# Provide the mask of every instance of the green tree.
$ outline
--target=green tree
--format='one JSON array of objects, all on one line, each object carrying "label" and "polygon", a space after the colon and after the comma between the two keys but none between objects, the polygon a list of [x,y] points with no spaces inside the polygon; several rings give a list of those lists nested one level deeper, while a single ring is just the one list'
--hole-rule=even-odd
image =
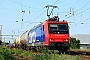
[{"label": "green tree", "polygon": [[76,46],[78,50],[80,47],[80,40],[76,40],[77,46]]},{"label": "green tree", "polygon": [[80,47],[80,40],[76,40],[76,38],[72,38],[71,36],[70,41],[70,47],[73,49],[79,49]]}]

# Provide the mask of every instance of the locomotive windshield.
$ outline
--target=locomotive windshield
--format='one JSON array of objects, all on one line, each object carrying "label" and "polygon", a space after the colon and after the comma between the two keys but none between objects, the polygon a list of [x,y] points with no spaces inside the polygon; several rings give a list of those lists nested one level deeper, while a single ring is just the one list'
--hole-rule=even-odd
[{"label": "locomotive windshield", "polygon": [[68,30],[68,25],[66,24],[50,24],[48,25],[49,29],[49,33],[51,34],[55,33],[56,34],[68,34],[69,33]]}]

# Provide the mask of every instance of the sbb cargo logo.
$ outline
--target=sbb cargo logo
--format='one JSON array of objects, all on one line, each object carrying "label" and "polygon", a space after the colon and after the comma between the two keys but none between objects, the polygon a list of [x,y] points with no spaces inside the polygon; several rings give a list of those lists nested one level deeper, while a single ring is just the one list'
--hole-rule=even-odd
[{"label": "sbb cargo logo", "polygon": [[34,43],[36,39],[36,32],[33,32],[29,34],[29,43]]}]

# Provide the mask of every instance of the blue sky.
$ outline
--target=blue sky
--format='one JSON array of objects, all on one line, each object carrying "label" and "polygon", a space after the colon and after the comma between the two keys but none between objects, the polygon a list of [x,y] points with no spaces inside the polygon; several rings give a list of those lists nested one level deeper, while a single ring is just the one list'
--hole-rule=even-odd
[{"label": "blue sky", "polygon": [[[46,15],[46,8],[43,8],[47,5],[53,5],[58,6],[59,9],[54,9],[53,14],[54,12],[53,16],[58,14],[58,15],[60,19],[61,20],[65,20],[69,22],[70,30],[70,35],[79,34],[90,34],[90,1],[88,0],[51,0],[53,1],[49,0],[0,0],[0,25],[2,25],[2,34],[5,35],[19,35],[27,30],[28,30],[35,26],[39,24],[39,22],[42,22],[48,18]],[[5,41],[9,41],[11,39],[5,39]],[[12,37],[7,37],[7,38],[11,38]],[[6,38],[5,36],[3,36],[4,39],[4,37]],[[26,12],[21,12],[24,11]],[[22,21],[23,18],[23,23]],[[33,23],[36,22],[38,23]],[[15,39],[11,40],[12,41]],[[19,22],[16,22],[17,21]],[[84,24],[81,24],[82,23]]]}]

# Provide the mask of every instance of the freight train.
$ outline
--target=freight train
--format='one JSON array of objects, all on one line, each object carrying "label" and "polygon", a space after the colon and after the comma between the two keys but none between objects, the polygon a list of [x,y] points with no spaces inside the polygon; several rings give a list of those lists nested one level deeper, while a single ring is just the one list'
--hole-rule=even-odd
[{"label": "freight train", "polygon": [[68,51],[70,47],[70,42],[69,27],[68,22],[64,20],[63,21],[59,21],[59,17],[57,16],[55,16],[46,20],[42,23],[29,30],[17,37],[15,41],[15,45],[16,47],[20,46],[24,49],[37,49],[35,48],[40,49],[42,49],[44,47],[48,48],[50,50],[58,50],[59,52],[62,51]]}]

